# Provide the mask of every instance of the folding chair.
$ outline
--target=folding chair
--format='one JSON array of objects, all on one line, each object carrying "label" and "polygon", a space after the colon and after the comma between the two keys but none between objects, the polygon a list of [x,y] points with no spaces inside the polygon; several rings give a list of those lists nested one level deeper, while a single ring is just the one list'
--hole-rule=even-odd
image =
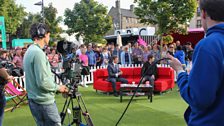
[{"label": "folding chair", "polygon": [[[5,96],[6,102],[10,101],[11,100],[16,104],[18,103],[13,99],[18,96]],[[5,108],[4,112],[5,111],[6,112],[13,109],[13,107],[9,107],[11,108]]]},{"label": "folding chair", "polygon": [[[8,95],[12,96],[16,96],[17,98],[18,100],[19,98],[19,102],[15,102],[16,104],[11,111],[12,111],[16,108],[19,106],[17,105],[19,105],[27,99],[27,94],[26,90],[22,87],[21,87],[19,83],[14,80],[13,79],[13,83],[11,82],[7,83],[5,87],[5,90]],[[23,90],[21,91],[17,90],[19,89]],[[14,82],[14,86],[13,84]]]}]

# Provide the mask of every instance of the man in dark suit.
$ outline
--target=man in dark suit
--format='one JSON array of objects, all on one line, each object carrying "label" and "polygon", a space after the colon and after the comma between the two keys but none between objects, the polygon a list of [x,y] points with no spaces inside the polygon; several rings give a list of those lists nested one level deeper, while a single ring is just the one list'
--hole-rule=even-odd
[{"label": "man in dark suit", "polygon": [[[153,55],[148,55],[148,61],[144,63],[144,64],[141,71],[141,76],[144,76],[143,81],[144,84],[146,81],[149,81],[151,86],[154,88],[154,82],[157,76],[157,67],[155,63],[154,65],[154,59]],[[151,66],[152,65],[154,66]]]},{"label": "man in dark suit", "polygon": [[114,91],[114,96],[116,96],[117,98],[118,94],[116,90],[116,82],[119,82],[127,84],[129,82],[124,78],[119,77],[124,73],[119,69],[119,67],[117,63],[119,62],[119,60],[117,56],[114,56],[112,57],[113,61],[110,65],[109,63],[107,70],[108,68],[108,76],[109,74],[108,79],[108,81],[112,83],[113,93]]}]

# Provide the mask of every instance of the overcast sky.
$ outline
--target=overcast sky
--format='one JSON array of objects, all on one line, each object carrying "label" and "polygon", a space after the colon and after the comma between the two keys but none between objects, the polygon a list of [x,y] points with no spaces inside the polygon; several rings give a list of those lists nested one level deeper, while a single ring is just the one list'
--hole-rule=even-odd
[{"label": "overcast sky", "polygon": [[[56,7],[58,11],[58,15],[61,16],[65,15],[64,14],[64,10],[67,8],[68,8],[72,9],[75,3],[80,2],[80,0],[44,0],[44,4],[47,5],[52,2],[54,7]],[[23,5],[26,9],[27,12],[32,12],[34,13],[39,12],[41,11],[41,7],[39,6],[33,5],[36,3],[42,0],[16,0],[16,3],[19,4]],[[108,9],[109,11],[112,6],[115,6],[115,1],[117,0],[95,0],[98,2],[102,4],[103,4],[108,7]],[[131,4],[133,4],[134,0],[120,0],[121,2],[121,8],[124,8],[129,9]]]}]

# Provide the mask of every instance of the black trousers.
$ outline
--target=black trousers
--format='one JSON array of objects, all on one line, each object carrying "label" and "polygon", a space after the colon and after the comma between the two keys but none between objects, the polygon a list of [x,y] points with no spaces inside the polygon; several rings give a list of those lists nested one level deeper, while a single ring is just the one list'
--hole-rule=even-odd
[{"label": "black trousers", "polygon": [[152,76],[146,75],[143,79],[142,84],[143,82],[143,84],[147,82],[145,81],[149,81],[151,86],[153,87],[153,91],[154,89],[154,78],[153,80]]}]

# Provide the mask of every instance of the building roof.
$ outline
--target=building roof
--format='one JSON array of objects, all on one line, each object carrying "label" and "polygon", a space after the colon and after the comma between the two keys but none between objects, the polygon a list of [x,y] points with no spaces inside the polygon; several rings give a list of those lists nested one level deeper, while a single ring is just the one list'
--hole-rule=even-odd
[{"label": "building roof", "polygon": [[122,16],[136,18],[137,18],[139,17],[135,15],[134,12],[128,9],[122,9],[121,7],[121,12]]},{"label": "building roof", "polygon": [[[121,13],[123,17],[129,17],[133,18],[137,18],[139,17],[135,15],[134,12],[129,9],[122,9],[121,7]],[[110,11],[114,10],[118,10],[117,9],[116,7],[112,7]]]}]

